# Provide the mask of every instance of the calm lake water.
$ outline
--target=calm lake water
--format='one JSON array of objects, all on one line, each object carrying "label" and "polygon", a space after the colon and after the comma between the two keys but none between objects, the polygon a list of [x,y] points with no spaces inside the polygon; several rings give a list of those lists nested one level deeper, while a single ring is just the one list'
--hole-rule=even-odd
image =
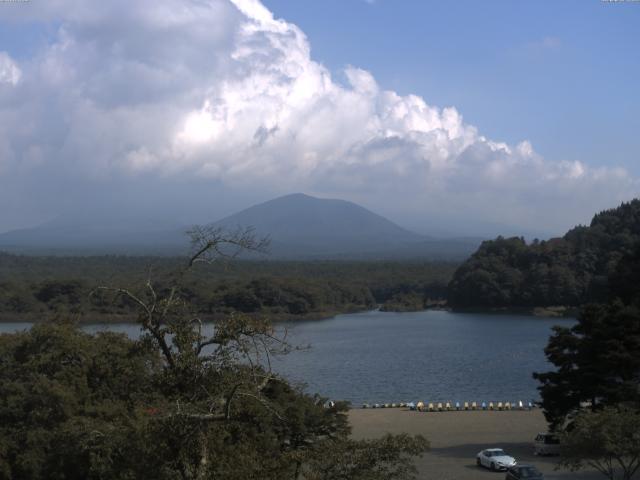
[{"label": "calm lake water", "polygon": [[[297,351],[273,361],[273,369],[295,382],[306,381],[308,392],[318,392],[330,398],[349,400],[356,406],[366,402],[370,403],[422,401],[525,401],[539,398],[532,372],[550,369],[543,352],[553,325],[571,325],[575,320],[512,315],[466,314],[437,311],[410,313],[373,312],[340,315],[328,320],[290,323],[285,324],[291,342],[296,345],[312,345],[309,350]],[[138,336],[139,328],[136,324],[92,325],[85,328],[90,332],[105,329],[124,332],[133,337]],[[0,324],[0,333],[28,328],[29,324]]]}]

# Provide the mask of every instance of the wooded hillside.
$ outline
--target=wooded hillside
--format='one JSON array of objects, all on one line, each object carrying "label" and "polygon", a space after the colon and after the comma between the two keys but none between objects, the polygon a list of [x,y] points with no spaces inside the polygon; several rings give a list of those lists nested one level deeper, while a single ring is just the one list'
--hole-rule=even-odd
[{"label": "wooded hillside", "polygon": [[478,251],[459,267],[449,285],[449,304],[455,307],[529,307],[561,305],[576,306],[589,302],[601,301],[607,297],[609,276],[616,270],[621,259],[632,252],[635,245],[640,242],[640,200],[636,199],[617,208],[604,211],[595,215],[589,226],[577,226],[561,237],[545,241],[534,241],[529,244],[522,238],[507,238],[499,237],[495,240],[483,242]]}]

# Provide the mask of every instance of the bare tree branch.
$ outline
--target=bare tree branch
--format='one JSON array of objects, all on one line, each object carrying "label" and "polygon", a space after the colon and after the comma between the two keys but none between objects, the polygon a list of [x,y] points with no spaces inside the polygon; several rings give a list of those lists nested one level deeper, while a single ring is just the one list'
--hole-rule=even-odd
[{"label": "bare tree branch", "polygon": [[191,239],[192,251],[187,268],[191,268],[196,263],[200,262],[211,263],[218,260],[235,258],[244,251],[251,251],[259,253],[268,253],[268,249],[270,242],[269,237],[256,237],[253,227],[239,228],[231,232],[227,232],[224,228],[213,225],[206,226],[195,226],[187,232]]}]

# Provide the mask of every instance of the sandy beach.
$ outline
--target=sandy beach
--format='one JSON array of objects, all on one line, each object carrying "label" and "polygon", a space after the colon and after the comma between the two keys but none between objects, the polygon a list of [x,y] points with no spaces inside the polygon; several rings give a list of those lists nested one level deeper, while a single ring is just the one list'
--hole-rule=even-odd
[{"label": "sandy beach", "polygon": [[544,473],[547,480],[593,480],[603,478],[598,472],[592,471],[571,472],[554,470],[558,458],[550,457],[538,457],[533,455],[533,440],[537,433],[547,431],[546,422],[540,409],[529,411],[472,411],[420,413],[401,408],[394,409],[355,409],[350,411],[349,416],[355,438],[374,438],[389,433],[397,434],[401,433],[422,434],[431,442],[431,450],[416,462],[420,474],[418,478],[426,480],[446,480],[503,479],[506,474],[493,472],[476,466],[475,457],[480,450],[493,447],[503,448],[520,463],[534,464]]}]

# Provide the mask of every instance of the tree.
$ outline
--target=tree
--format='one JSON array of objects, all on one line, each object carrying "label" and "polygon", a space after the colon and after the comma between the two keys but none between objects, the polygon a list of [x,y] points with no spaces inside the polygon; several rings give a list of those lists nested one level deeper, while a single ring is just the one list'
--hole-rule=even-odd
[{"label": "tree", "polygon": [[580,409],[580,405],[586,402],[594,409],[606,405],[616,405],[623,402],[640,404],[640,311],[635,307],[625,306],[617,301],[607,305],[589,305],[582,310],[577,324],[571,328],[555,327],[545,351],[548,360],[557,368],[554,372],[534,373],[534,377],[541,382],[540,390],[546,418],[554,428],[560,428]]},{"label": "tree", "polygon": [[429,443],[421,436],[411,437],[407,435],[387,435],[378,440],[372,440],[356,441],[342,438],[335,441],[329,442],[315,452],[311,459],[305,472],[305,479],[310,480],[396,480],[410,478],[417,472],[414,465],[408,461],[413,456],[419,455],[429,448]]},{"label": "tree", "polygon": [[588,402],[593,410],[605,405],[630,404],[640,406],[640,302],[640,247],[636,247],[633,252],[623,258],[609,280],[609,303],[588,305],[581,310],[577,324],[570,328],[556,327],[545,350],[548,360],[557,367],[555,371],[533,374],[541,383],[540,390],[547,419],[554,428],[562,427],[580,407],[581,403]]},{"label": "tree", "polygon": [[[32,479],[135,478],[136,454],[143,443],[136,442],[148,419],[145,409],[159,401],[153,379],[162,372],[160,359],[154,349],[141,342],[132,342],[123,335],[104,332],[93,336],[83,333],[70,324],[40,324],[25,332],[0,336],[0,479]],[[118,462],[118,470],[114,470],[113,461]]]},{"label": "tree", "polygon": [[562,457],[560,461],[560,465],[571,470],[576,470],[588,465],[596,469],[611,480],[618,478],[622,480],[631,480],[640,467],[640,411],[636,409],[608,407],[596,412],[583,411],[577,416],[571,429],[562,436]]},{"label": "tree", "polygon": [[[620,260],[634,250],[640,241],[640,198],[603,212],[594,216],[589,226],[577,226],[562,237],[528,244],[521,238],[498,238],[492,241],[485,241],[474,254],[459,267],[449,285],[448,300],[453,307],[531,307],[560,305],[578,307],[590,302],[606,302],[611,273],[621,264]],[[638,269],[638,263],[633,268]]]},{"label": "tree", "polygon": [[377,472],[389,471],[396,480],[412,478],[410,459],[427,449],[425,440],[390,437],[377,441],[358,442],[348,439],[347,405],[340,402],[327,409],[323,397],[307,395],[270,370],[271,358],[293,349],[266,319],[237,314],[228,315],[212,325],[204,324],[191,304],[185,284],[195,279],[198,264],[229,260],[244,249],[263,250],[267,241],[255,238],[250,229],[230,233],[207,227],[192,231],[193,250],[184,267],[158,285],[151,277],[140,288],[100,287],[93,296],[101,301],[121,298],[136,308],[143,334],[138,342],[113,334],[86,335],[71,325],[40,325],[28,332],[0,337],[0,475],[13,479],[222,479],[229,480],[259,478],[264,480],[312,478],[323,465],[318,454],[351,472],[354,479],[377,479]]}]

